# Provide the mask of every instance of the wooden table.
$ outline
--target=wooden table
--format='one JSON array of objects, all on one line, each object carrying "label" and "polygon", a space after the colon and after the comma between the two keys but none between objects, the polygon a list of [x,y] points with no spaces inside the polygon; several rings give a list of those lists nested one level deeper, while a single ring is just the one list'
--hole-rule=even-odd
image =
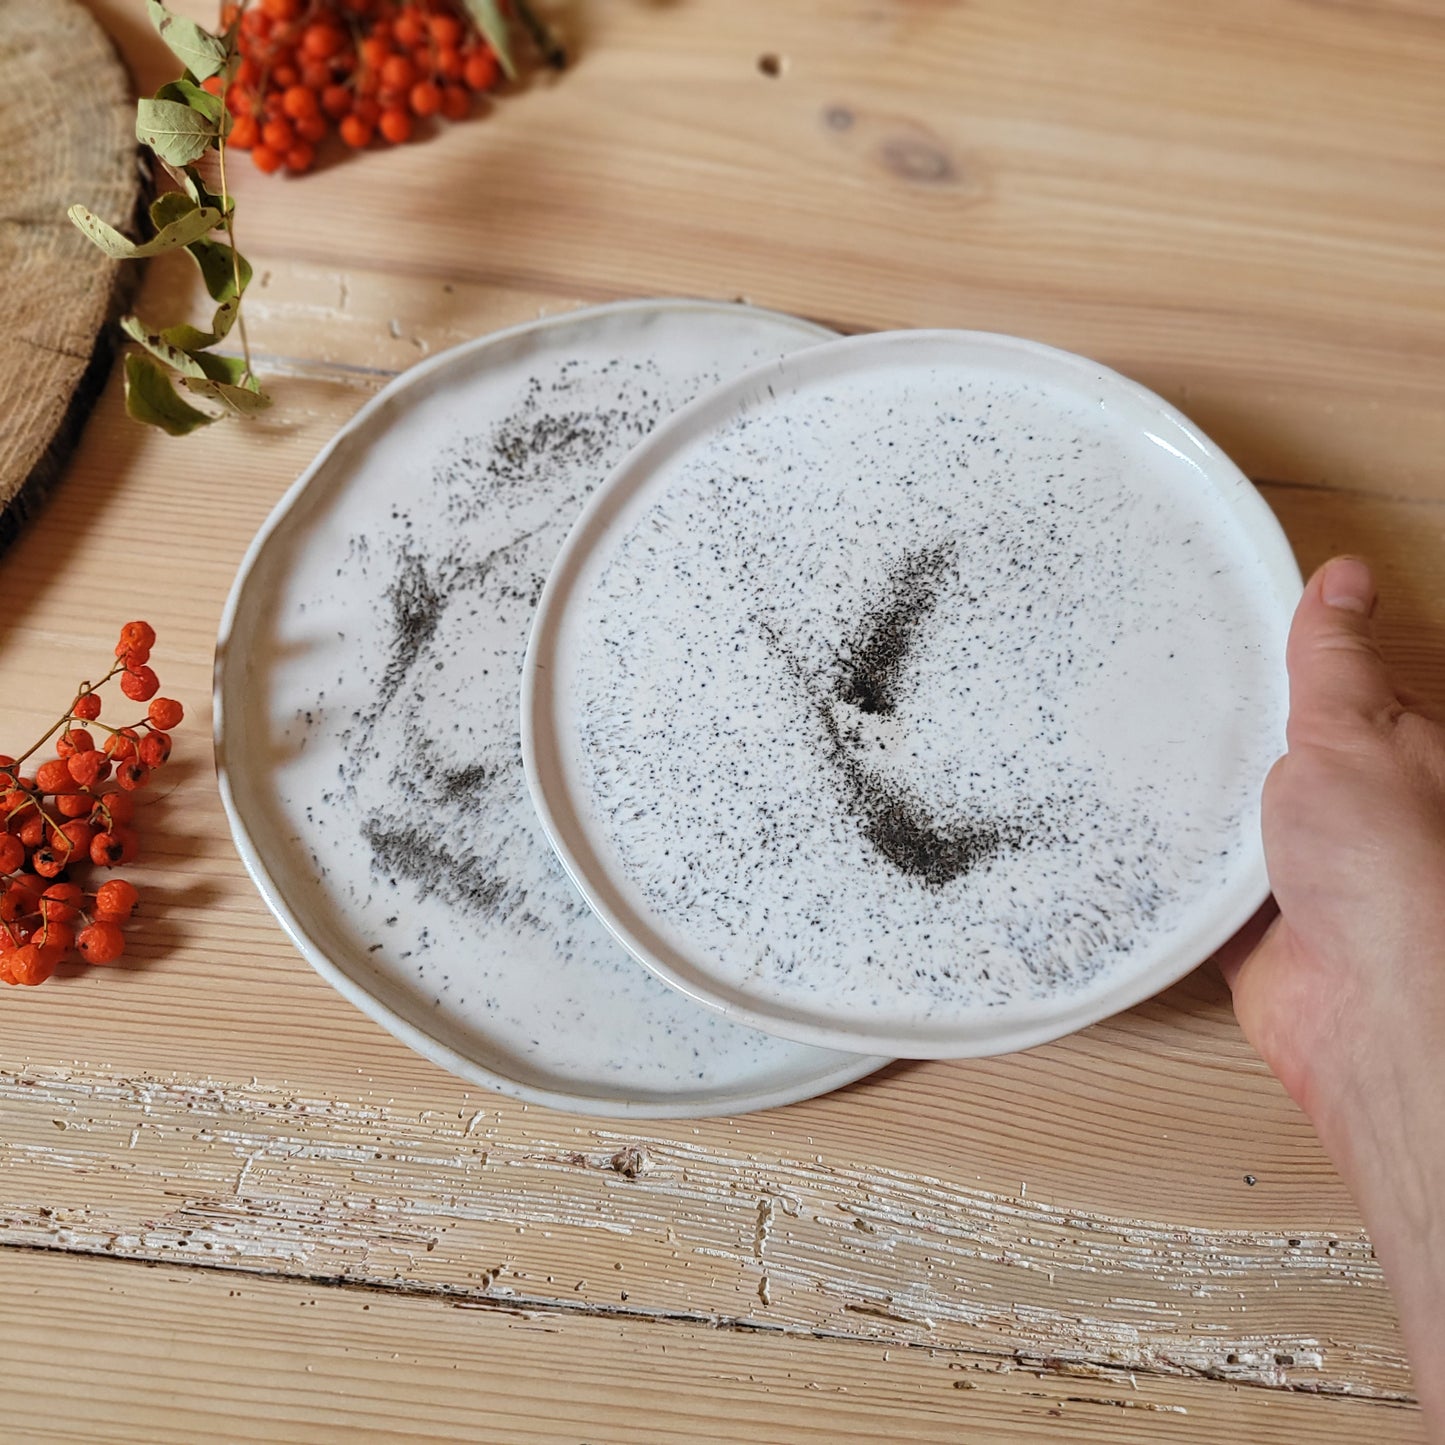
[{"label": "wooden table", "polygon": [[[569,19],[579,63],[425,145],[348,161],[300,181],[239,177],[241,241],[258,267],[247,309],[279,405],[264,420],[171,441],[128,424],[113,380],[53,501],[0,568],[0,719],[8,739],[30,732],[132,615],[157,623],[165,687],[191,710],[168,787],[147,822],[149,905],[133,936],[134,965],[0,998],[0,1434],[17,1439],[297,1440],[406,1435],[507,1441],[820,1440],[1396,1441],[1423,1438],[1391,1305],[1355,1210],[1304,1121],[1240,1038],[1211,968],[1129,1014],[1018,1058],[899,1065],[834,1097],[739,1120],[615,1128],[493,1098],[414,1056],[329,989],[295,954],[243,875],[217,797],[206,738],[211,651],[222,601],[252,531],[324,440],[392,375],[445,345],[580,302],[643,294],[742,296],[849,329],[934,325],[1018,332],[1098,357],[1176,401],[1256,477],[1307,567],[1343,547],[1379,562],[1386,642],[1412,686],[1445,703],[1445,170],[1445,15],[1427,0],[1078,0],[793,0],[674,4],[588,0]],[[147,90],[166,73],[136,0],[93,0]],[[154,311],[193,291],[184,266],[153,265],[142,298]]]}]

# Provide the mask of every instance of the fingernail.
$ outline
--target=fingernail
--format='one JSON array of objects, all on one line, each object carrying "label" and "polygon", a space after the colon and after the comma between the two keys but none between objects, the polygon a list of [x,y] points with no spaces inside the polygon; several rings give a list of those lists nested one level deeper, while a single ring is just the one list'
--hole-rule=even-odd
[{"label": "fingernail", "polygon": [[1367,615],[1373,611],[1376,599],[1376,587],[1370,568],[1360,559],[1352,557],[1339,557],[1327,564],[1322,575],[1321,594],[1325,603],[1330,606]]}]

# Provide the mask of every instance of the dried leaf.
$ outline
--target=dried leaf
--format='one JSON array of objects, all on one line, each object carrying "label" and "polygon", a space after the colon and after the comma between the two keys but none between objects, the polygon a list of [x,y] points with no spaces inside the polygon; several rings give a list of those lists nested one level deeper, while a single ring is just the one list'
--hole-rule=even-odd
[{"label": "dried leaf", "polygon": [[223,198],[211,192],[198,171],[193,166],[176,167],[162,161],[163,168],[199,206],[220,210],[226,215],[233,209],[234,201],[230,196]]},{"label": "dried leaf", "polygon": [[498,0],[464,0],[465,7],[472,17],[484,39],[496,55],[504,72],[509,79],[516,79],[517,69],[511,47],[510,29]]},{"label": "dried leaf", "polygon": [[164,161],[176,166],[186,167],[198,159],[217,137],[219,128],[189,106],[172,100],[142,99],[137,106],[136,136],[139,141],[153,150]]},{"label": "dried leaf", "polygon": [[185,211],[161,226],[155,236],[143,243],[134,242],[81,205],[72,206],[67,213],[71,221],[100,248],[116,259],[134,259],[147,257],[194,243],[221,223],[222,217],[219,211],[198,206],[186,196],[180,198],[188,203]]},{"label": "dried leaf", "polygon": [[232,384],[220,381],[183,378],[181,384],[190,391],[221,403],[240,415],[250,416],[272,405],[272,400],[252,378],[246,384]]},{"label": "dried leaf", "polygon": [[127,413],[135,420],[159,427],[172,435],[185,435],[215,420],[212,416],[191,406],[177,394],[170,380],[157,364],[147,356],[132,352],[125,357],[125,397]]},{"label": "dried leaf", "polygon": [[187,248],[199,265],[208,293],[217,303],[232,300],[249,284],[252,274],[252,266],[229,246],[219,242],[198,240]]},{"label": "dried leaf", "polygon": [[198,81],[220,72],[227,63],[227,50],[222,42],[189,19],[171,14],[159,0],[147,0],[147,11],[151,22],[164,42]]},{"label": "dried leaf", "polygon": [[220,127],[224,113],[220,98],[211,94],[189,80],[181,79],[164,84],[155,94],[155,100],[170,101],[187,106],[199,113],[216,128]]}]

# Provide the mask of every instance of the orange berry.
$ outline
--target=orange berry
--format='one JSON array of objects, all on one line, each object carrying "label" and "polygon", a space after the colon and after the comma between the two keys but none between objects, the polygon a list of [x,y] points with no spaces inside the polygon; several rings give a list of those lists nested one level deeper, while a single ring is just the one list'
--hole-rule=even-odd
[{"label": "orange berry", "polygon": [[91,861],[98,866],[114,867],[122,861],[125,853],[124,840],[117,830],[96,834],[92,841],[90,853]]},{"label": "orange berry", "polygon": [[460,51],[450,46],[440,49],[436,57],[436,73],[447,81],[459,81],[463,79],[465,71],[465,62]]},{"label": "orange berry", "polygon": [[349,113],[352,107],[352,95],[348,86],[337,84],[326,85],[321,94],[321,106],[324,112],[337,121]]},{"label": "orange berry", "polygon": [[42,793],[54,794],[75,792],[77,786],[65,759],[57,758],[42,763],[36,771],[36,785]]},{"label": "orange berry", "polygon": [[137,757],[122,763],[117,770],[116,778],[121,790],[134,791],[143,787],[149,779],[151,769]]},{"label": "orange berry", "polygon": [[295,120],[295,127],[299,142],[304,142],[309,148],[318,144],[326,137],[328,129],[328,119],[321,113]]},{"label": "orange berry", "polygon": [[379,129],[386,140],[394,144],[401,144],[410,139],[412,132],[412,116],[406,111],[399,108],[384,110],[379,123]]},{"label": "orange berry", "polygon": [[[11,923],[34,912],[37,902],[37,896],[21,885],[21,879],[11,879],[0,899],[0,921]],[[0,936],[7,938],[11,937],[8,929],[0,931]],[[37,882],[26,875],[26,882]]]},{"label": "orange berry", "polygon": [[482,91],[490,89],[495,85],[500,77],[500,68],[495,56],[489,48],[482,47],[468,54],[465,63],[464,76],[467,86],[474,91]]},{"label": "orange berry", "polygon": [[60,830],[60,834],[64,841],[64,847],[52,836],[52,846],[57,846],[62,854],[69,860],[81,861],[89,856],[90,846],[94,836],[94,830],[87,822],[77,819],[65,823]]},{"label": "orange berry", "polygon": [[471,110],[472,103],[470,95],[466,89],[457,85],[449,85],[444,87],[442,101],[442,113],[448,120],[458,121],[467,117]]},{"label": "orange berry", "polygon": [[124,936],[119,926],[111,922],[96,922],[81,930],[74,943],[84,962],[95,965],[103,965],[113,963],[123,955],[125,944]]},{"label": "orange berry", "polygon": [[289,121],[282,117],[267,121],[262,130],[262,137],[266,147],[283,154],[295,144],[295,132]]},{"label": "orange berry", "polygon": [[131,914],[139,900],[139,894],[133,885],[125,880],[117,878],[109,880],[101,885],[95,895],[97,911],[109,914],[125,917]]},{"label": "orange berry", "polygon": [[[111,762],[104,753],[97,750],[75,754],[69,759],[67,765],[73,781],[82,787],[93,787],[109,775],[111,768]],[[84,811],[89,811],[88,801]],[[71,816],[81,816],[78,811]]]},{"label": "orange berry", "polygon": [[234,74],[232,87],[228,92],[228,100],[239,94],[247,94],[248,108],[251,97],[248,92],[260,83],[263,73],[263,68],[257,60],[250,56],[244,56],[239,60]]},{"label": "orange berry", "polygon": [[95,751],[95,743],[91,734],[86,729],[67,729],[57,738],[56,751],[58,756],[67,759],[76,753]]},{"label": "orange berry", "polygon": [[226,85],[220,75],[212,75],[204,80],[201,84],[201,88],[212,96],[219,97]]},{"label": "orange berry", "polygon": [[16,836],[8,834],[0,834],[0,873],[10,874],[23,865],[25,858],[25,847]]},{"label": "orange berry", "polygon": [[363,41],[360,52],[363,64],[368,68],[379,71],[393,53],[392,49],[385,39],[374,32]]},{"label": "orange berry", "polygon": [[280,96],[284,96],[285,91],[300,84],[300,70],[296,64],[289,62],[282,62],[273,66],[271,73],[272,84],[277,88],[278,104]]},{"label": "orange berry", "polygon": [[455,48],[460,44],[464,34],[462,24],[455,16],[444,14],[432,14],[428,21],[431,40],[440,48]]},{"label": "orange berry", "polygon": [[44,950],[53,950],[58,962],[75,944],[75,932],[70,922],[48,916],[34,937]]},{"label": "orange berry", "polygon": [[120,638],[115,650],[115,656],[120,657],[131,651],[143,650],[148,654],[155,644],[157,637],[155,630],[146,621],[132,621],[125,623],[120,632]]},{"label": "orange berry", "polygon": [[398,17],[393,26],[393,33],[398,43],[407,47],[414,47],[426,37],[427,29],[425,20],[413,10],[406,10]]},{"label": "orange berry", "polygon": [[237,117],[233,123],[227,139],[228,145],[241,150],[252,150],[257,143],[259,138],[259,127],[253,115],[244,114]]},{"label": "orange berry", "polygon": [[288,170],[294,174],[301,174],[311,169],[315,159],[315,151],[313,145],[304,141],[298,141],[286,154],[285,163]]},{"label": "orange berry", "polygon": [[135,729],[125,728],[109,736],[105,744],[104,751],[106,755],[118,761],[134,756],[139,737]]},{"label": "orange berry", "polygon": [[[93,806],[93,798],[85,792],[78,792],[73,794],[62,795],[54,800],[55,810],[68,819],[88,816]],[[109,773],[109,765],[105,764],[105,773]],[[84,756],[99,756],[97,755],[80,755]]]},{"label": "orange berry", "polygon": [[115,825],[128,824],[133,820],[136,807],[135,799],[126,792],[113,791],[103,795],[97,802],[96,812],[100,815],[103,826],[108,830]]},{"label": "orange berry", "polygon": [[29,818],[17,829],[15,836],[28,848],[34,849],[40,847],[45,840],[46,830],[45,820],[37,814]]},{"label": "orange berry", "polygon": [[307,26],[302,35],[301,48],[303,54],[314,60],[328,60],[345,47],[347,38],[345,32],[336,25],[322,22],[317,22]]},{"label": "orange berry", "polygon": [[382,111],[380,104],[373,96],[361,96],[355,103],[353,113],[373,128],[379,121]]},{"label": "orange berry", "polygon": [[159,679],[152,669],[147,666],[142,666],[134,669],[129,669],[122,673],[120,682],[121,690],[129,699],[139,702],[148,701],[158,691]]},{"label": "orange berry", "polygon": [[332,83],[332,64],[328,61],[308,59],[303,61],[301,68],[301,83],[319,97],[323,90]]},{"label": "orange berry", "polygon": [[397,90],[408,90],[417,78],[413,64],[406,56],[394,53],[389,55],[380,68],[382,85]]},{"label": "orange berry", "polygon": [[100,716],[102,705],[101,697],[93,692],[87,692],[77,698],[72,708],[73,716],[85,720],[93,720]]},{"label": "orange berry", "polygon": [[363,148],[370,143],[373,133],[373,125],[358,114],[349,114],[340,121],[339,132],[346,145],[358,149]]},{"label": "orange berry", "polygon": [[443,99],[441,89],[434,82],[427,80],[416,83],[410,91],[409,101],[412,113],[421,118],[433,116],[440,111]]},{"label": "orange berry", "polygon": [[274,24],[274,18],[265,8],[247,10],[241,20],[242,36],[253,40],[264,40],[271,34]]},{"label": "orange berry", "polygon": [[26,944],[7,955],[8,970],[16,983],[27,986],[37,986],[53,975],[55,959],[38,945]]},{"label": "orange berry", "polygon": [[56,903],[77,907],[84,900],[84,891],[77,883],[65,882],[47,887],[42,894],[42,903],[46,900]]},{"label": "orange berry", "polygon": [[317,114],[319,110],[319,102],[316,93],[302,84],[294,84],[286,89],[282,97],[282,108],[287,116],[296,119]]},{"label": "orange berry", "polygon": [[62,850],[47,845],[35,849],[31,856],[30,863],[36,874],[47,879],[56,877],[64,870],[69,860]]},{"label": "orange berry", "polygon": [[268,17],[274,21],[289,22],[298,19],[304,7],[305,0],[261,0],[261,8]]}]

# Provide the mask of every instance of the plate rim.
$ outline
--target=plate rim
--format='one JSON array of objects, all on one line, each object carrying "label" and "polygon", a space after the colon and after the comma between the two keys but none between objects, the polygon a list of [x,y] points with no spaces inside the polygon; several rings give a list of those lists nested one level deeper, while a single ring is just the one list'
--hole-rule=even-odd
[{"label": "plate rim", "polygon": [[1191,962],[1166,964],[1086,998],[1072,1009],[1047,1015],[1047,1000],[1036,1001],[1006,1028],[990,1030],[986,1022],[950,1032],[946,1045],[934,1034],[900,1033],[812,1021],[710,989],[700,978],[683,975],[621,917],[572,843],[554,805],[554,794],[567,795],[564,767],[545,768],[539,758],[539,731],[548,713],[540,701],[555,642],[563,624],[563,594],[577,582],[599,514],[612,505],[622,511],[647,485],[651,472],[641,471],[653,451],[667,458],[672,449],[684,445],[695,422],[726,402],[737,402],[791,364],[804,364],[827,375],[837,357],[947,341],[1041,359],[1128,398],[1171,423],[1199,449],[1198,464],[1221,502],[1234,509],[1282,602],[1302,591],[1303,579],[1286,532],[1264,498],[1238,465],[1194,422],[1153,390],[1094,359],[1027,338],[976,329],[918,328],[851,334],[758,366],[715,387],[669,416],[622,458],[584,506],[557,555],[532,620],[521,684],[521,736],[525,777],[541,825],[571,880],[619,942],[658,977],[707,1007],[766,1032],[826,1048],[874,1051],[908,1059],[979,1058],[1015,1052],[1051,1042],[1138,1006],[1200,968],[1259,911],[1271,893],[1260,839],[1251,844],[1244,880],[1255,885],[1237,905],[1214,916],[1213,926],[1202,931],[1208,948]]},{"label": "plate rim", "polygon": [[231,837],[248,876],[290,942],[317,974],[349,1002],[414,1051],[461,1078],[507,1096],[561,1111],[601,1118],[705,1118],[762,1111],[828,1094],[879,1070],[894,1059],[849,1048],[840,1064],[793,1086],[757,1091],[735,1091],[711,1100],[670,1103],[601,1098],[522,1083],[471,1059],[374,996],[315,941],[273,878],[250,827],[234,781],[226,688],[242,688],[242,680],[230,678],[228,669],[245,665],[232,651],[245,641],[234,633],[248,585],[272,539],[282,530],[314,481],[342,446],[403,392],[430,379],[435,372],[522,335],[543,333],[575,323],[635,312],[745,313],[784,322],[827,343],[839,333],[808,319],[742,302],[684,297],[631,298],[570,309],[489,332],[446,349],[397,374],[341,425],[276,501],[247,546],[229,590],[217,630],[212,669],[212,749],[217,782]]}]

